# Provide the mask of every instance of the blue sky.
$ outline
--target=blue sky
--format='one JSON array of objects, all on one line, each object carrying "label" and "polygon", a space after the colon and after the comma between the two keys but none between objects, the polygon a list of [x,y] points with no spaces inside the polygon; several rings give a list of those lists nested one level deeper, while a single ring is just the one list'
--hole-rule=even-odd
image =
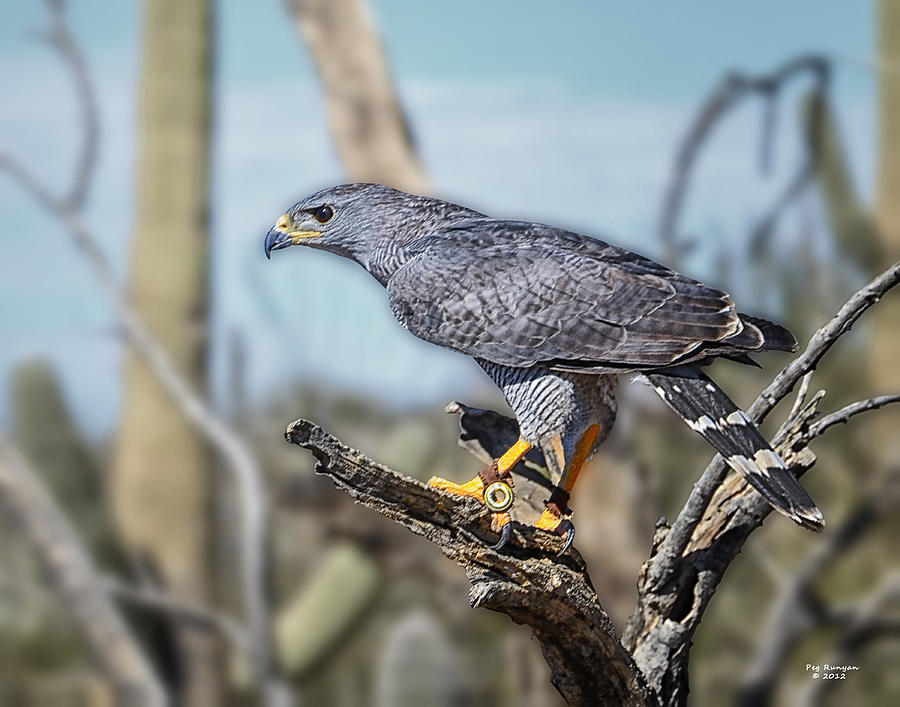
[{"label": "blue sky", "polygon": [[[875,26],[871,3],[571,2],[430,2],[370,1],[429,174],[440,193],[493,214],[552,222],[604,237],[652,255],[660,200],[675,148],[698,104],[727,68],[763,72],[796,53],[813,50],[856,59],[871,56]],[[260,246],[265,229],[293,200],[343,177],[328,139],[321,97],[310,63],[279,0],[250,3],[230,0],[218,4],[213,212],[214,380],[224,377],[226,340],[236,331],[249,343],[249,387],[261,396],[304,376],[344,390],[360,390],[398,404],[439,404],[480,387],[481,375],[470,361],[415,341],[390,319],[381,289],[355,266],[321,253],[289,252],[267,264]],[[56,362],[80,418],[94,435],[111,430],[118,405],[121,348],[106,307],[81,260],[49,214],[39,213],[7,178],[0,176],[0,378],[21,359],[39,354]],[[85,46],[98,89],[103,125],[102,163],[86,217],[124,277],[131,226],[135,102],[140,40],[140,6],[136,2],[70,1],[73,28]],[[77,137],[70,87],[56,57],[27,36],[43,23],[43,3],[6,3],[0,11],[0,90],[7,99],[0,110],[0,147],[25,161],[54,185],[65,184]],[[787,173],[797,146],[796,89],[782,103],[776,170],[771,180],[760,180],[755,169],[760,107],[749,105],[720,129],[703,159],[684,225],[700,243],[691,274],[703,276],[719,239],[740,238]],[[872,189],[874,79],[870,73],[842,60],[836,72],[834,99],[860,188],[867,195]],[[748,292],[742,308],[760,310],[764,293]],[[0,421],[6,418],[5,396],[0,396]]]}]

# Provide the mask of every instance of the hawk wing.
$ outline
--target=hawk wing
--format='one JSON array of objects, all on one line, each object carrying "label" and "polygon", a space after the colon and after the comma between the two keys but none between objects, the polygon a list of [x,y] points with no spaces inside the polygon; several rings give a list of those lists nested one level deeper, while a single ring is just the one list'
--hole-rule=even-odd
[{"label": "hawk wing", "polygon": [[429,342],[496,363],[521,367],[542,363],[562,367],[587,367],[656,368],[674,364],[699,347],[737,336],[744,327],[729,295],[678,274],[641,256],[588,237],[534,223],[472,219],[445,233],[420,239],[412,245],[413,258],[397,270],[387,285],[392,313],[411,333]]}]

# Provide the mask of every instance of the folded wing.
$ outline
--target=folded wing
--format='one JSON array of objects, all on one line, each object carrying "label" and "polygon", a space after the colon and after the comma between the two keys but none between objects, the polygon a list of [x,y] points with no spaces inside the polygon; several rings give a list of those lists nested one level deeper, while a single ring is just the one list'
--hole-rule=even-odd
[{"label": "folded wing", "polygon": [[733,340],[741,350],[758,348],[764,338],[759,328],[740,318],[728,294],[681,275],[650,260],[597,240],[539,224],[482,220],[415,244],[418,254],[397,271],[387,286],[393,314],[409,331],[426,341],[501,364],[526,367],[540,362],[560,367],[612,367],[642,369],[676,365],[705,347],[728,348],[727,340]]}]

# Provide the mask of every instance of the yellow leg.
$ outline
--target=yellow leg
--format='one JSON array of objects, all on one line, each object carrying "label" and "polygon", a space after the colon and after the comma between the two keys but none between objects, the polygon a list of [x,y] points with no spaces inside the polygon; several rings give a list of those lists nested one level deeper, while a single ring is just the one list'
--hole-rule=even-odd
[{"label": "yellow leg", "polygon": [[520,461],[522,457],[530,451],[532,445],[520,438],[510,449],[501,456],[497,463],[498,472],[501,477],[506,475],[513,466]]},{"label": "yellow leg", "polygon": [[574,485],[590,453],[599,432],[599,425],[594,424],[587,429],[577,445],[569,466],[564,474],[560,484],[567,493],[571,494]]},{"label": "yellow leg", "polygon": [[535,528],[551,532],[555,532],[562,521],[562,516],[557,512],[555,508],[547,507],[538,519],[534,523]]},{"label": "yellow leg", "polygon": [[[484,501],[484,483],[480,475],[465,484],[457,484],[438,477],[433,477],[428,481],[428,485],[450,494],[472,497],[480,501]],[[497,460],[497,472],[500,477],[507,475],[512,467],[530,450],[532,445],[520,439]],[[508,514],[502,514],[507,516],[506,523],[509,519]]]},{"label": "yellow leg", "polygon": [[[588,427],[576,446],[575,451],[560,480],[558,487],[565,492],[565,498],[571,495],[575,483],[590,453],[599,432],[599,426],[595,424]],[[562,509],[555,503],[550,503],[533,526],[551,532],[556,531],[562,519]]]}]

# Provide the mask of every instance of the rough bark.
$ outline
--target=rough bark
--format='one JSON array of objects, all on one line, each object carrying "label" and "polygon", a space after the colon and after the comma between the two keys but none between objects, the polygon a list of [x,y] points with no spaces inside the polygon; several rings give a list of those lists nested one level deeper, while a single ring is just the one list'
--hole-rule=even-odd
[{"label": "rough bark", "polygon": [[287,5],[311,54],[322,84],[332,138],[348,178],[353,181],[380,183],[414,193],[425,193],[428,189],[428,181],[413,145],[408,124],[392,82],[382,46],[373,22],[363,0],[287,0]]},{"label": "rough bark", "polygon": [[[689,686],[688,663],[691,640],[727,568],[740,551],[749,534],[759,526],[772,509],[758,494],[753,493],[742,478],[734,475],[727,477],[725,463],[717,456],[701,476],[671,529],[663,525],[655,538],[651,557],[643,566],[638,579],[639,596],[638,607],[629,621],[623,640],[663,704],[676,706],[686,704]],[[778,374],[747,411],[747,416],[758,424],[822,358],[864,313],[900,282],[900,263],[896,263],[847,300],[836,315],[815,332],[804,351]],[[805,406],[798,405],[773,441],[773,445],[796,474],[800,475],[812,466],[816,459],[807,446],[814,436],[829,427],[814,427],[818,395]]]},{"label": "rough bark", "polygon": [[[210,0],[149,0],[145,2],[137,170],[137,217],[132,249],[131,287],[135,306],[193,386],[202,391],[205,376],[207,296],[208,170],[210,136],[212,21]],[[125,395],[111,482],[112,513],[127,545],[139,556],[147,559],[171,591],[201,602],[209,599],[212,572],[211,533],[212,487],[205,444],[194,434],[145,363],[132,353],[126,362]],[[220,703],[218,641],[190,626],[176,626],[185,678],[181,696],[187,705],[214,705]]]},{"label": "rough bark", "polygon": [[509,615],[514,621],[531,626],[551,669],[553,683],[569,704],[583,705],[596,704],[640,705],[655,703],[630,655],[623,648],[594,591],[580,555],[575,550],[556,558],[561,540],[525,527],[517,527],[510,546],[501,553],[490,550],[485,544],[497,541],[481,505],[473,501],[451,497],[372,461],[356,451],[348,448],[313,423],[300,419],[289,426],[285,439],[310,450],[318,461],[316,472],[329,475],[337,487],[364,505],[401,524],[437,545],[441,552],[464,568],[471,584],[470,601],[473,607],[483,607]]}]

